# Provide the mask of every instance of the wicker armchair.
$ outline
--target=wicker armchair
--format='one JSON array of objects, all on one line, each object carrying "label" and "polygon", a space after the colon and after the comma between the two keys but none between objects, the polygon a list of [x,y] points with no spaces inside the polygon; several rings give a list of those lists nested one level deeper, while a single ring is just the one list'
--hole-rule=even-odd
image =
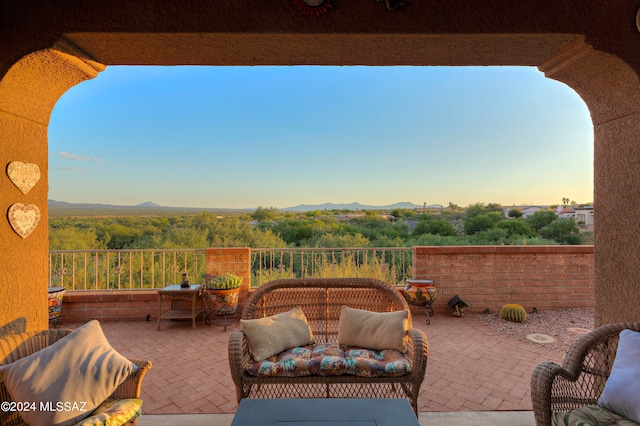
[{"label": "wicker armchair", "polygon": [[[289,377],[254,377],[245,372],[252,361],[244,332],[239,329],[231,333],[229,341],[229,362],[238,402],[244,398],[408,398],[416,413],[419,390],[425,375],[428,351],[426,335],[420,330],[412,328],[409,332],[409,350],[406,357],[411,366],[411,373],[397,377],[362,377],[351,375]],[[310,278],[306,279],[285,279],[272,281],[261,286],[248,298],[242,313],[242,319],[255,319],[265,317],[300,307],[308,320],[317,343],[337,343],[340,313],[343,305],[371,311],[386,312],[408,309],[407,303],[400,293],[386,282],[368,278]]]},{"label": "wicker armchair", "polygon": [[[38,351],[52,344],[70,334],[73,330],[57,329],[22,333],[5,336],[0,341],[0,366],[8,364]],[[151,367],[151,362],[145,360],[129,359],[138,366],[137,372],[131,376],[120,385],[107,400],[134,398],[140,397],[142,379]],[[27,425],[20,416],[18,412],[0,411],[0,426],[17,426]],[[0,401],[13,401],[4,384],[3,370],[0,369]],[[126,425],[137,425],[139,419],[135,419]]]},{"label": "wicker armchair", "polygon": [[587,405],[595,405],[610,374],[616,354],[619,334],[624,328],[640,332],[640,323],[621,323],[602,326],[583,336],[574,343],[567,353],[561,366],[553,362],[543,362],[536,366],[532,374],[531,387],[531,394],[534,412],[537,426],[546,426],[551,424],[551,416],[553,412],[569,412]]}]

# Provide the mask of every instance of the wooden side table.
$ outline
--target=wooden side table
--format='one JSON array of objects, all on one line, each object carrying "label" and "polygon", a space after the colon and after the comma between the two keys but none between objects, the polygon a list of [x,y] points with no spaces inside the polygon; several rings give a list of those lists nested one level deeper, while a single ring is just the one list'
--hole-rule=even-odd
[{"label": "wooden side table", "polygon": [[[204,288],[202,284],[193,284],[188,287],[182,287],[178,284],[173,284],[161,289],[157,290],[158,294],[158,311],[157,330],[161,330],[161,320],[165,319],[169,320],[174,319],[192,319],[192,329],[196,329],[196,319],[198,315],[202,315],[204,321]],[[163,312],[163,300],[170,300],[170,305],[169,310]],[[187,301],[192,303],[190,309],[185,309],[184,304],[180,306],[179,301]]]}]

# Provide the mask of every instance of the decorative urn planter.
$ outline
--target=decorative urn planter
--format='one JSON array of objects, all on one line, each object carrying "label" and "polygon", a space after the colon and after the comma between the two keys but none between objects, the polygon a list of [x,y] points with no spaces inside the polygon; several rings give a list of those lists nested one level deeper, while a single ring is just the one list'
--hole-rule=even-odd
[{"label": "decorative urn planter", "polygon": [[418,279],[407,279],[407,284],[405,288],[404,295],[408,303],[423,306],[430,306],[437,297],[437,292],[432,280]]},{"label": "decorative urn planter", "polygon": [[432,280],[420,279],[406,279],[407,284],[404,290],[404,296],[407,302],[407,303],[425,307],[426,323],[430,325],[430,317],[434,315],[434,311],[432,305],[437,296],[437,291]]},{"label": "decorative urn planter", "polygon": [[215,315],[231,315],[236,313],[238,304],[238,299],[242,278],[232,274],[223,274],[225,275],[211,277],[207,281],[208,288],[210,296],[207,305]]},{"label": "decorative urn planter", "polygon": [[238,304],[239,287],[238,289],[219,290],[213,289],[209,289],[210,298],[209,303],[210,307],[215,315],[231,315],[236,313]]}]

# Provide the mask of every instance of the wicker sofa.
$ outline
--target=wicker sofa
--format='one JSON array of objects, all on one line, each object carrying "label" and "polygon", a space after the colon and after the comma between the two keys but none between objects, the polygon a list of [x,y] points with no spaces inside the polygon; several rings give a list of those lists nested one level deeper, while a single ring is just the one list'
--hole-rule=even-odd
[{"label": "wicker sofa", "polygon": [[[0,401],[13,402],[12,398],[5,385],[4,371],[2,367],[39,351],[55,343],[72,333],[72,330],[60,329],[46,330],[7,335],[0,340]],[[117,388],[106,400],[113,401],[140,397],[142,379],[151,367],[151,362],[146,360],[128,359],[137,366],[137,371],[130,376],[122,383]],[[7,426],[27,425],[18,411],[0,410],[0,425]],[[129,425],[136,425],[139,419],[136,418],[124,424]]]},{"label": "wicker sofa", "polygon": [[537,426],[547,426],[552,424],[552,417],[572,412],[581,415],[580,411],[589,406],[598,408],[597,403],[611,374],[618,346],[620,332],[624,330],[640,331],[640,323],[619,323],[602,326],[579,338],[571,347],[564,358],[562,366],[550,361],[540,363],[533,370],[531,384],[531,394],[534,412]]},{"label": "wicker sofa", "polygon": [[[410,366],[409,372],[400,376],[364,377],[349,374],[331,375],[312,375],[292,377],[257,377],[249,373],[253,359],[243,330],[232,331],[229,340],[229,362],[238,402],[245,398],[408,398],[416,414],[419,390],[425,374],[428,352],[426,335],[420,330],[409,328],[406,358]],[[315,278],[311,279],[285,279],[272,281],[261,286],[248,298],[242,313],[242,319],[249,320],[268,317],[300,306],[305,315],[317,344],[337,344],[341,311],[344,305],[357,309],[379,312],[393,312],[408,309],[408,305],[400,293],[389,284],[375,279],[365,278]]]}]

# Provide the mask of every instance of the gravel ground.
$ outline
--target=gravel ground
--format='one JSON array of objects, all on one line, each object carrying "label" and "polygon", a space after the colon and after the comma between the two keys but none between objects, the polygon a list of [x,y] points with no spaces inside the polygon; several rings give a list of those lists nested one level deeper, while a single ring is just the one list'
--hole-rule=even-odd
[{"label": "gravel ground", "polygon": [[[593,330],[594,324],[594,308],[574,308],[572,309],[548,310],[539,310],[535,312],[528,312],[525,323],[514,323],[500,318],[498,313],[489,313],[477,314],[478,318],[496,331],[511,337],[517,340],[559,351],[566,352],[574,341],[587,331]],[[527,335],[540,334],[553,337],[556,342],[548,343],[538,343],[527,339]],[[538,340],[545,338],[538,336]]]}]

